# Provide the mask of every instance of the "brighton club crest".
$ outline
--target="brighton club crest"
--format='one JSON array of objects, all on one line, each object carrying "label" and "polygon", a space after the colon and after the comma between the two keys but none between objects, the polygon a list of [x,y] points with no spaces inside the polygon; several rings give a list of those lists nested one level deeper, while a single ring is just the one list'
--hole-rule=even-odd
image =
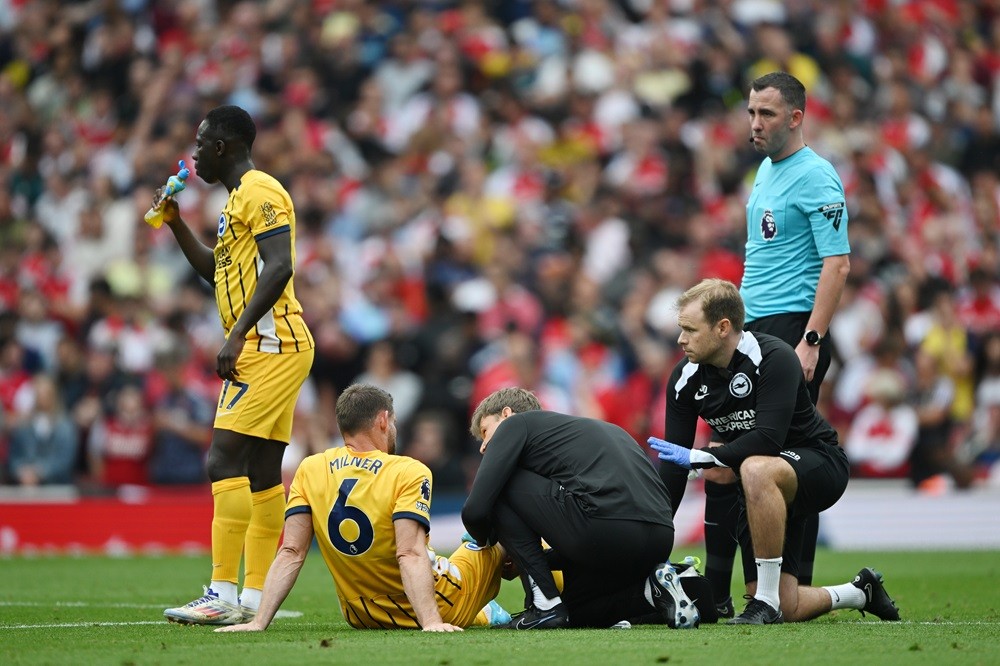
[{"label": "brighton club crest", "polygon": [[752,389],[752,383],[748,376],[744,373],[740,372],[735,375],[731,380],[729,387],[730,393],[737,398],[743,398],[749,395]]}]

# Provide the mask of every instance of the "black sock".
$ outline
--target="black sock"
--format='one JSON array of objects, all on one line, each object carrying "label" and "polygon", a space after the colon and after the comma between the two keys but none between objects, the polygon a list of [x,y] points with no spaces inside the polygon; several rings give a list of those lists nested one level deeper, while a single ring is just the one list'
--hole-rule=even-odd
[{"label": "black sock", "polygon": [[803,532],[803,539],[798,577],[800,586],[811,586],[813,577],[814,563],[818,538],[819,518],[819,514],[812,514],[806,520]]},{"label": "black sock", "polygon": [[718,604],[731,596],[732,575],[737,547],[738,492],[737,484],[718,484],[706,480],[705,485],[706,500],[705,511],[705,538],[706,556],[705,575],[711,584],[714,597]]}]

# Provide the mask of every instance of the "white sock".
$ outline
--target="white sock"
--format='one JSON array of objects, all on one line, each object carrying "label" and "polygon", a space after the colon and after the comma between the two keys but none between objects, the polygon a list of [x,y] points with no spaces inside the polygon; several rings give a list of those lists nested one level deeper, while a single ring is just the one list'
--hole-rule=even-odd
[{"label": "white sock", "polygon": [[653,584],[647,576],[644,588],[644,596],[647,602],[655,609],[656,607],[653,595],[652,584]]},{"label": "white sock", "polygon": [[545,596],[533,579],[529,576],[534,606],[539,610],[548,610],[562,603],[561,597],[557,596],[551,599]]},{"label": "white sock", "polygon": [[237,585],[233,582],[212,580],[210,584],[210,590],[216,594],[222,600],[235,605],[239,604]]},{"label": "white sock", "polygon": [[776,609],[780,608],[779,592],[782,558],[755,558],[758,577],[755,598],[767,603]]},{"label": "white sock", "polygon": [[244,588],[239,598],[240,605],[246,608],[255,610],[259,608],[262,596],[262,590],[251,588]]},{"label": "white sock", "polygon": [[849,583],[839,585],[822,587],[831,595],[832,610],[847,608],[852,609],[863,609],[867,600],[864,591]]}]

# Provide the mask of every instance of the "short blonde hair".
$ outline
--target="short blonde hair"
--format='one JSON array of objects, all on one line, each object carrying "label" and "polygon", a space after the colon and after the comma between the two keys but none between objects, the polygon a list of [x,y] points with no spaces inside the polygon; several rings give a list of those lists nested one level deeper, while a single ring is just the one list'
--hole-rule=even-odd
[{"label": "short blonde hair", "polygon": [[482,400],[476,408],[472,416],[470,429],[471,433],[477,440],[481,438],[480,428],[482,419],[491,415],[499,415],[505,407],[509,407],[515,413],[541,410],[541,406],[537,397],[531,392],[525,389],[517,387],[510,387],[497,390]]},{"label": "short blonde hair", "polygon": [[706,321],[711,327],[723,319],[728,319],[735,331],[740,332],[744,329],[745,309],[743,301],[738,289],[732,282],[717,278],[707,278],[683,293],[676,302],[679,310],[696,301],[700,301]]}]

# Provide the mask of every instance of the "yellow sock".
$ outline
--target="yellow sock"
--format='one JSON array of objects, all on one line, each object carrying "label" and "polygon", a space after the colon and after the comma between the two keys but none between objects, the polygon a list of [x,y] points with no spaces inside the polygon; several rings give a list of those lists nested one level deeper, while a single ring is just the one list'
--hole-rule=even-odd
[{"label": "yellow sock", "polygon": [[211,579],[217,581],[225,581],[237,583],[245,536],[250,522],[252,506],[249,477],[235,477],[211,483],[214,500],[214,514],[212,524],[212,553],[213,567]]},{"label": "yellow sock", "polygon": [[283,484],[266,490],[252,493],[253,508],[245,540],[245,567],[244,588],[262,589],[268,571],[275,557],[284,522],[285,492]]}]

